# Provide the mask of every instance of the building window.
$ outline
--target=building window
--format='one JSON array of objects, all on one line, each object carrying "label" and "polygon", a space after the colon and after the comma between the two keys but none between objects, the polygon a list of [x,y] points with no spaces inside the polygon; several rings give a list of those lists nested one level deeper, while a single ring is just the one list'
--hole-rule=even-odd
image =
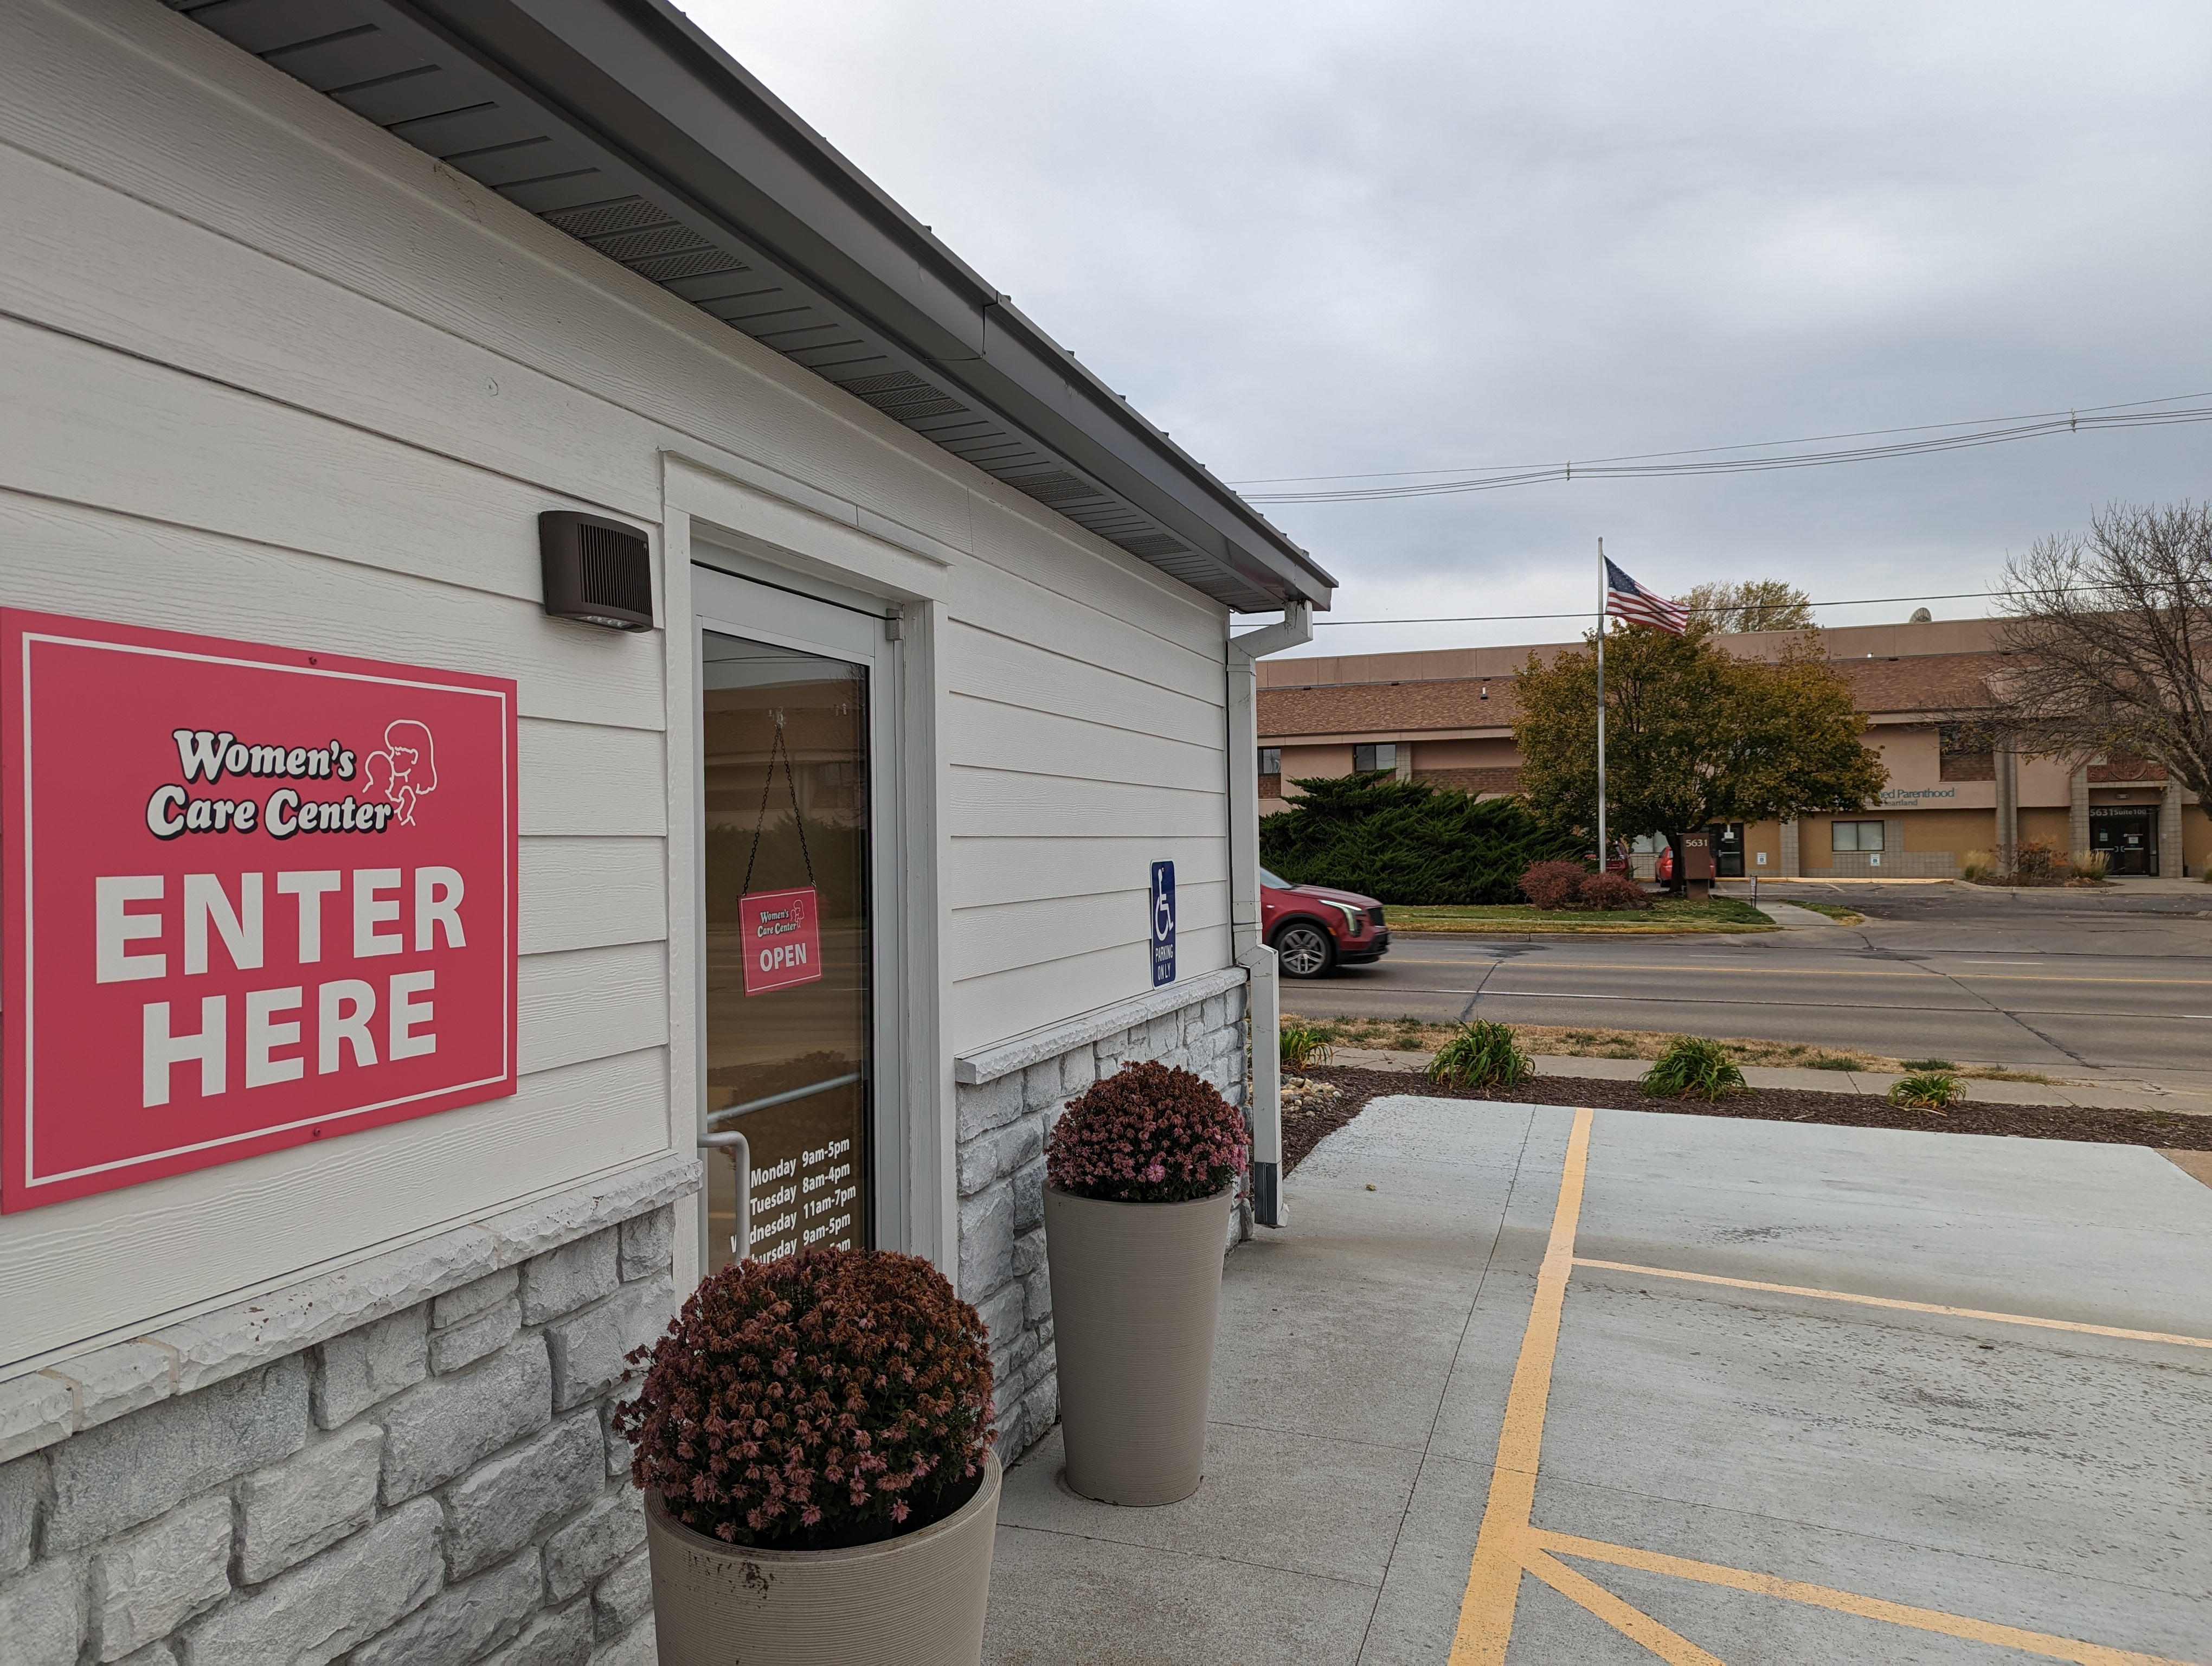
[{"label": "building window", "polygon": [[1262,775],[1279,775],[1282,770],[1281,749],[1278,747],[1261,747],[1258,753],[1258,773]]},{"label": "building window", "polygon": [[1395,770],[1397,766],[1398,746],[1395,742],[1354,745],[1354,773],[1377,770]]},{"label": "building window", "polygon": [[1839,852],[1881,852],[1885,848],[1885,824],[1879,820],[1850,821],[1838,820],[1832,823],[1832,849]]}]

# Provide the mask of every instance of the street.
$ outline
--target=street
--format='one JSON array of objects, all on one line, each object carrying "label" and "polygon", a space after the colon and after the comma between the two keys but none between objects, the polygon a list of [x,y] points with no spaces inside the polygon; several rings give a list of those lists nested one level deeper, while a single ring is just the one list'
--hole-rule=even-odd
[{"label": "street", "polygon": [[1899,1057],[1934,1056],[2022,1068],[2200,1071],[2212,1066],[2212,886],[2200,897],[2185,890],[2008,893],[1960,885],[1835,888],[1765,886],[1765,897],[1839,901],[1871,912],[1862,925],[1732,936],[1499,938],[1400,934],[1385,960],[1310,982],[1284,982],[1283,1010],[1305,1016],[1463,1020],[1473,1016],[1532,1024],[1664,1031],[1858,1048]]}]

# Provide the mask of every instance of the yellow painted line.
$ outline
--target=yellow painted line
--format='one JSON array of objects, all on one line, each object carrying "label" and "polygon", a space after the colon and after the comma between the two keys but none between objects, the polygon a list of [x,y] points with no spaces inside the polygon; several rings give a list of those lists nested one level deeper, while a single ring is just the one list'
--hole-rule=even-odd
[{"label": "yellow painted line", "polygon": [[1527,1571],[1672,1666],[1727,1666],[1724,1662],[1666,1626],[1583,1574],[1540,1551],[1526,1557]]},{"label": "yellow painted line", "polygon": [[[1977,974],[1954,972],[1936,965],[1913,970],[1891,970],[1782,967],[1711,961],[1674,966],[1642,963],[1568,963],[1548,958],[1531,964],[1534,970],[1619,970],[1642,973],[1681,971],[1715,971],[1753,975],[1761,978],[1790,976],[1926,981],[1932,978],[1965,982],[2006,981],[2092,984],[2100,983],[2184,987],[2212,987],[2212,978],[2155,978],[2086,975],[2080,976]],[[1482,965],[1504,963],[1481,960],[1424,960],[1393,958],[1391,964]]]},{"label": "yellow painted line", "polygon": [[1510,1637],[1533,1508],[1542,1433],[1586,1174],[1593,1110],[1577,1109],[1571,1131],[1549,1240],[1509,1394],[1486,1504],[1449,1657],[1450,1666],[1504,1666]]},{"label": "yellow painted line", "polygon": [[2147,1331],[2043,1317],[1923,1303],[1832,1290],[1797,1286],[1577,1256],[1575,1265],[1637,1274],[1875,1307],[2057,1330],[2113,1338],[2212,1349],[2212,1338]]},{"label": "yellow painted line", "polygon": [[1549,1551],[1786,1600],[2086,1666],[2185,1666],[2189,1663],[1893,1602],[1830,1588],[1532,1528],[1529,1537]]}]

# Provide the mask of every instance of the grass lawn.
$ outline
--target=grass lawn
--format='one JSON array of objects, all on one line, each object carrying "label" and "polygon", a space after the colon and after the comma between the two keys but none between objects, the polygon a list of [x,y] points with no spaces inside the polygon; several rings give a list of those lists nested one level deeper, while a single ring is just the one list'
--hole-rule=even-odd
[{"label": "grass lawn", "polygon": [[1777,897],[1777,901],[1785,901],[1795,906],[1830,917],[1841,924],[1848,926],[1863,923],[1867,916],[1859,911],[1841,904],[1808,901],[1790,897]]},{"label": "grass lawn", "polygon": [[1528,904],[1418,907],[1390,906],[1385,912],[1393,933],[1464,932],[1534,933],[1626,933],[1739,932],[1778,929],[1766,916],[1747,903],[1732,898],[1715,897],[1701,902],[1660,898],[1648,910],[1540,910]]},{"label": "grass lawn", "polygon": [[[1999,1064],[1931,1059],[1906,1060],[1863,1051],[1749,1038],[1718,1038],[1736,1064],[1891,1073],[1921,1068],[1947,1068],[1965,1078],[2051,1084],[2058,1079],[2039,1072],[2010,1070]],[[1656,1061],[1675,1037],[1670,1032],[1526,1025],[1512,1025],[1518,1043],[1530,1055]],[[1373,1018],[1305,1018],[1285,1012],[1280,1019],[1284,1027],[1300,1026],[1311,1030],[1324,1044],[1367,1050],[1432,1052],[1455,1032],[1456,1026],[1428,1023],[1409,1017],[1394,1020]]]}]

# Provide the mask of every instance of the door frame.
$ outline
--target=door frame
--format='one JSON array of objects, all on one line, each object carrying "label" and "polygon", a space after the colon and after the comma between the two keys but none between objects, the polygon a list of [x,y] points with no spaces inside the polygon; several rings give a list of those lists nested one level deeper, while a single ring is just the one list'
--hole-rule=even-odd
[{"label": "door frame", "polygon": [[[866,672],[869,893],[869,1062],[867,1073],[868,1239],[876,1247],[905,1249],[908,1237],[905,1176],[910,1161],[898,1085],[904,1078],[903,969],[897,852],[903,843],[895,764],[900,733],[899,641],[887,640],[884,616],[732,573],[720,549],[694,534],[692,641],[703,691],[704,644],[710,633],[861,666]],[[707,1048],[706,935],[702,917],[696,954],[700,1048]],[[701,839],[695,868],[703,900],[705,849]],[[702,1267],[711,1267],[720,1256],[712,1244],[704,1247]],[[703,783],[703,725],[697,777]],[[698,1107],[704,1133],[705,1096]]]},{"label": "door frame", "polygon": [[[838,520],[688,459],[665,453],[661,588],[668,716],[671,1146],[692,1152],[705,1125],[704,843],[700,836],[704,761],[700,713],[702,630],[708,629],[850,660],[860,658],[846,629],[806,627],[805,619],[869,622],[872,652],[871,782],[873,988],[874,1240],[878,1247],[925,1256],[951,1276],[958,1257],[953,1093],[939,998],[939,693],[935,668],[936,626],[951,562],[858,531],[859,513]],[[708,1265],[704,1188],[694,1204],[696,1231],[678,1231],[691,1285]],[[757,619],[718,617],[732,599],[764,589],[771,595]]]}]

